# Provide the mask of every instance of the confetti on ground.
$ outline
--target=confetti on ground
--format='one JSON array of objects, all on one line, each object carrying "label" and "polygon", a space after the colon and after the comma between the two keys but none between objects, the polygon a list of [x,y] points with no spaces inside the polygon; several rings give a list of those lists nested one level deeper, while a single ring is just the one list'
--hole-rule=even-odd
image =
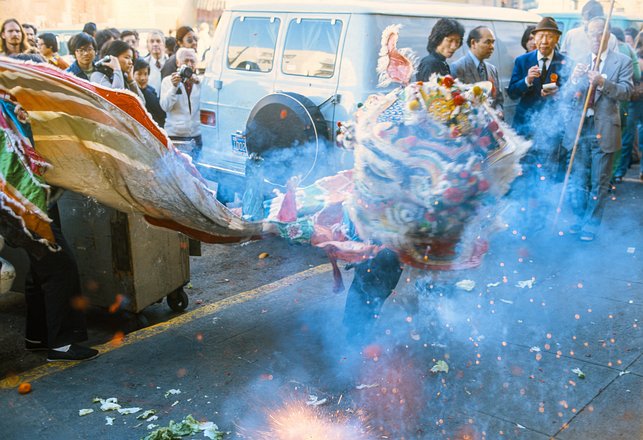
[{"label": "confetti on ground", "polygon": [[622,376],[626,374],[630,374],[630,371],[626,370],[621,372],[620,371],[619,376]]},{"label": "confetti on ground", "polygon": [[496,283],[489,283],[488,282],[487,287],[496,287],[500,285],[502,283],[498,282],[494,282]]},{"label": "confetti on ground", "polygon": [[441,372],[448,373],[449,369],[448,365],[445,361],[441,360],[440,360],[436,362],[436,363],[430,370],[431,372],[436,373]]},{"label": "confetti on ground", "polygon": [[472,291],[475,287],[476,283],[472,280],[464,279],[466,280],[463,280],[459,281],[455,284],[457,288],[467,291]]},{"label": "confetti on ground", "polygon": [[104,424],[107,426],[113,426],[113,424],[114,418],[105,416],[106,423]]},{"label": "confetti on ground", "polygon": [[585,375],[579,368],[575,368],[571,370],[573,372],[571,373],[575,373],[580,379],[585,379]]},{"label": "confetti on ground", "polygon": [[534,346],[530,348],[530,352],[539,352],[541,351],[540,347],[536,346]]},{"label": "confetti on ground", "polygon": [[173,407],[177,405],[178,403],[179,405],[179,401],[178,400],[174,402],[174,404],[173,402],[171,406]]},{"label": "confetti on ground", "polygon": [[379,384],[373,383],[375,384],[361,384],[357,386],[356,387],[357,390],[368,389],[372,388],[379,387]]},{"label": "confetti on ground", "polygon": [[513,301],[504,299],[501,298],[500,301],[507,304],[513,304]]},{"label": "confetti on ground", "polygon": [[633,247],[628,247],[627,249],[627,253],[630,254],[634,254],[635,252],[635,248]]},{"label": "confetti on ground", "polygon": [[181,390],[177,389],[171,389],[167,391],[164,396],[166,398],[171,395],[176,395],[181,394]]},{"label": "confetti on ground", "polygon": [[95,411],[92,409],[80,409],[79,412],[79,416],[84,416],[92,413]]},{"label": "confetti on ground", "polygon": [[118,412],[123,415],[132,414],[134,414],[142,410],[142,408],[138,407],[133,407],[129,408],[121,408],[117,409]]},{"label": "confetti on ground", "polygon": [[100,407],[101,411],[111,411],[120,409],[121,407],[122,406],[117,403],[118,402],[117,398],[112,397],[112,398],[105,399],[95,398],[93,402],[96,403],[101,403]]},{"label": "confetti on ground", "polygon": [[517,282],[516,287],[520,288],[524,288],[526,287],[530,289],[532,288],[535,281],[535,278],[532,277],[531,279]]},{"label": "confetti on ground", "polygon": [[147,420],[156,413],[156,411],[152,409],[153,410],[147,410],[138,416],[137,415],[137,419],[142,420]]}]

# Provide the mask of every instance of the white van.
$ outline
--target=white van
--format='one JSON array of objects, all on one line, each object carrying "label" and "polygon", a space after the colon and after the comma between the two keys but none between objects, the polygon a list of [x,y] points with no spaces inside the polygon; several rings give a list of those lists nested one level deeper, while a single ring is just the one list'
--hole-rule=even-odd
[{"label": "white van", "polygon": [[[313,145],[314,154],[305,159],[310,167],[324,161],[323,146],[333,144],[337,123],[351,119],[358,105],[371,94],[384,91],[377,87],[378,79],[376,68],[382,31],[391,24],[402,24],[398,48],[411,47],[421,59],[425,55],[428,36],[435,22],[442,17],[456,18],[465,28],[465,35],[476,26],[485,25],[494,30],[497,39],[496,48],[490,62],[498,67],[503,89],[508,85],[515,57],[524,52],[519,43],[527,25],[538,23],[541,16],[520,10],[422,1],[327,0],[323,2],[306,0],[271,2],[232,2],[224,12],[215,33],[203,81],[201,96],[201,120],[204,145],[199,165],[204,174],[213,180],[220,180],[219,172],[244,177],[249,152],[260,154],[270,147],[287,147],[291,145]],[[466,44],[449,61],[454,62],[466,53]],[[513,105],[507,98],[506,113],[511,114]]]}]

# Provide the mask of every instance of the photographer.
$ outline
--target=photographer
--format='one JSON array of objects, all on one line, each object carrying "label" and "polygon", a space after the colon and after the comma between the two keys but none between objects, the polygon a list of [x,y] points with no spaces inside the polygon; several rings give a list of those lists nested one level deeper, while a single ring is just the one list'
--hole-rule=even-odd
[{"label": "photographer", "polygon": [[197,160],[202,147],[202,141],[200,131],[200,81],[195,72],[197,59],[195,50],[190,48],[181,48],[176,52],[176,57],[178,70],[162,80],[160,103],[167,115],[165,125],[165,129],[171,139],[177,141],[193,143],[191,154],[193,160]]},{"label": "photographer", "polygon": [[90,81],[105,87],[115,89],[125,89],[137,94],[144,104],[145,99],[134,78],[133,63],[133,51],[127,42],[116,40],[109,43],[105,46],[101,52],[101,60],[95,63],[96,70],[91,74]]}]

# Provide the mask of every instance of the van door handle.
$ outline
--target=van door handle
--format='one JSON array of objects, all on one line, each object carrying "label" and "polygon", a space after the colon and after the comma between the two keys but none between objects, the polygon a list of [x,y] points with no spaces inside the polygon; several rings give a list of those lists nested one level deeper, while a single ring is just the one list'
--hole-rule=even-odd
[{"label": "van door handle", "polygon": [[213,83],[213,87],[217,90],[221,90],[222,88],[223,82],[220,80],[214,80]]}]

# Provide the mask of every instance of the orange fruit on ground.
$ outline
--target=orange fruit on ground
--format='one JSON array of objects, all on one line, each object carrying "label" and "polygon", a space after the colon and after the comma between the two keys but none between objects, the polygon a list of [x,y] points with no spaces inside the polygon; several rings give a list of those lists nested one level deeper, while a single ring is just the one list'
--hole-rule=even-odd
[{"label": "orange fruit on ground", "polygon": [[31,384],[27,382],[22,382],[18,387],[18,392],[21,394],[27,394],[31,392]]}]

